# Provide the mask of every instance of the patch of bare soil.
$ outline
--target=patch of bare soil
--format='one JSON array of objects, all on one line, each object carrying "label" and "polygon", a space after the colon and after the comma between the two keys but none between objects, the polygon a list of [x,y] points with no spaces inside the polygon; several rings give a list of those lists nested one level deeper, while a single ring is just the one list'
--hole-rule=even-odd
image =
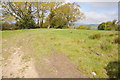
[{"label": "patch of bare soil", "polygon": [[[3,61],[3,78],[84,78],[87,77],[82,74],[82,72],[81,74],[79,70],[77,70],[76,65],[69,60],[65,55],[61,54],[62,55],[55,53],[57,52],[53,52],[53,54],[51,55],[42,56],[38,59],[37,60],[37,62],[35,62],[36,60],[34,60],[31,58],[27,56],[28,57],[24,57],[24,52],[22,52],[22,47],[11,47],[9,51],[11,54],[8,59]],[[38,62],[42,63],[40,64],[36,63]],[[25,60],[26,59],[28,60]]]},{"label": "patch of bare soil", "polygon": [[41,67],[37,66],[37,65],[36,63],[36,68],[38,72],[40,78],[85,78],[86,76],[81,73],[80,72],[80,71],[76,69],[76,65],[71,62],[66,56],[62,54],[62,55],[54,53],[52,55],[46,56],[45,56],[40,59],[42,63],[41,62]]},{"label": "patch of bare soil", "polygon": [[11,53],[12,52],[10,56],[7,60],[3,61],[3,75],[2,73],[4,79],[5,78],[34,78],[39,77],[36,71],[35,72],[35,68],[31,58],[29,59],[30,60],[25,62],[22,58],[23,57],[23,53],[21,49],[21,46],[20,48],[16,48],[12,47],[11,49]]}]

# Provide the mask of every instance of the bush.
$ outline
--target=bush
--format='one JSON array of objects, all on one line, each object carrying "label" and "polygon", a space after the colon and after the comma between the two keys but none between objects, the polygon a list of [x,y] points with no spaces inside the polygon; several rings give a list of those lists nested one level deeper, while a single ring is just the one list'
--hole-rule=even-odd
[{"label": "bush", "polygon": [[52,19],[51,24],[52,27],[57,29],[58,28],[62,29],[63,28],[68,28],[66,22],[67,24],[67,20],[65,18],[58,15],[57,15]]},{"label": "bush", "polygon": [[113,36],[116,35],[112,33],[110,34],[109,35],[109,36]]},{"label": "bush", "polygon": [[120,37],[115,37],[114,42],[115,43],[120,44]]},{"label": "bush", "polygon": [[47,22],[43,23],[43,24],[42,28],[46,28],[50,25],[48,24],[50,23]]},{"label": "bush", "polygon": [[16,26],[15,25],[14,23],[9,24],[11,23],[5,22],[2,24],[2,30],[16,30],[20,28]]},{"label": "bush", "polygon": [[104,41],[100,43],[100,48],[105,51],[110,50],[112,49],[112,45],[108,42],[106,41]]},{"label": "bush", "polygon": [[102,37],[102,35],[98,33],[96,34],[90,35],[89,38],[92,39],[98,39]]},{"label": "bush", "polygon": [[[118,61],[112,61],[114,62],[109,62],[107,66],[105,68],[107,72],[107,76],[108,74],[109,78],[118,78],[118,80],[119,80],[120,76],[120,70],[119,72],[120,66],[120,62]],[[112,80],[113,79],[111,79],[111,80]]]},{"label": "bush", "polygon": [[102,23],[98,25],[98,30],[104,30],[105,28],[105,23]]},{"label": "bush", "polygon": [[67,29],[68,27],[69,26],[65,25],[61,28],[63,29]]},{"label": "bush", "polygon": [[18,30],[20,28],[18,27],[2,27],[2,30]]},{"label": "bush", "polygon": [[35,27],[35,23],[33,19],[25,20],[26,19],[21,19],[15,24],[18,26],[22,29],[27,29],[34,28]]},{"label": "bush", "polygon": [[87,27],[83,25],[81,25],[76,29],[87,29]]}]

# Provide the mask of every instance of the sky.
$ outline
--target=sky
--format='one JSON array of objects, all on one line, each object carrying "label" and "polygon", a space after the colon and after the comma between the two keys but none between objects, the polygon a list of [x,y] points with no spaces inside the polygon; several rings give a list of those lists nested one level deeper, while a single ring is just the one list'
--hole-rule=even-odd
[{"label": "sky", "polygon": [[79,20],[75,23],[80,24],[99,24],[103,22],[110,21],[115,20],[113,19],[118,19],[118,1],[120,0],[99,0],[99,3],[98,0],[88,0],[90,1],[86,0],[64,0],[67,2],[75,2],[79,4],[80,5],[80,9],[82,13],[83,12],[85,16],[86,17],[82,20]]},{"label": "sky", "polygon": [[82,13],[83,12],[85,16],[86,17],[82,20],[79,20],[75,23],[80,24],[99,24],[103,22],[110,21],[115,20],[113,19],[118,19],[118,2],[76,2],[80,5],[80,9]]}]

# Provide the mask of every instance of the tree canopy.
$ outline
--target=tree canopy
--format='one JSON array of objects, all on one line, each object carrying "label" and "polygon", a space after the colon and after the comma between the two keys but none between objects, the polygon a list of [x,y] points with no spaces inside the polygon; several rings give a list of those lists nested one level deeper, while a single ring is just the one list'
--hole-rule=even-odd
[{"label": "tree canopy", "polygon": [[63,28],[68,27],[74,22],[83,18],[84,16],[82,12],[80,10],[80,6],[76,3],[68,3],[58,2],[60,3],[54,2],[3,2],[2,4],[3,10],[3,14],[2,12],[4,19],[9,19],[9,16],[12,20],[12,17],[15,21],[16,19],[16,25],[20,27],[22,29],[27,28],[27,29],[31,28],[38,27],[40,28],[45,27],[44,25],[45,23],[47,28]]},{"label": "tree canopy", "polygon": [[120,28],[119,21],[115,20],[111,21],[104,22],[98,25],[98,30],[120,30]]}]

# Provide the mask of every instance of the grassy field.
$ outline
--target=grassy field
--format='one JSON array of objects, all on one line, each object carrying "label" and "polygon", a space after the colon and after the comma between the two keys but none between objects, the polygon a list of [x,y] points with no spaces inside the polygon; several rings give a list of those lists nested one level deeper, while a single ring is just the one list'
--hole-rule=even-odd
[{"label": "grassy field", "polygon": [[[22,47],[22,49],[25,53],[23,58],[26,60],[28,60],[30,56],[31,57],[35,60],[35,65],[36,63],[39,67],[41,64],[41,62],[39,62],[40,57],[53,54],[54,53],[67,55],[66,56],[77,65],[77,69],[79,70],[88,77],[104,78],[108,78],[107,72],[105,69],[107,65],[111,62],[117,61],[118,57],[118,48],[117,44],[114,43],[114,39],[118,36],[118,32],[116,31],[107,31],[89,30],[85,30],[67,29],[31,29],[27,30],[27,29],[25,30],[6,31],[2,31],[3,49],[4,55],[3,53],[3,58],[6,59],[10,56],[10,51],[8,50],[4,50],[14,46],[20,47],[21,45]],[[95,72],[97,76],[93,76],[92,72]]]}]

